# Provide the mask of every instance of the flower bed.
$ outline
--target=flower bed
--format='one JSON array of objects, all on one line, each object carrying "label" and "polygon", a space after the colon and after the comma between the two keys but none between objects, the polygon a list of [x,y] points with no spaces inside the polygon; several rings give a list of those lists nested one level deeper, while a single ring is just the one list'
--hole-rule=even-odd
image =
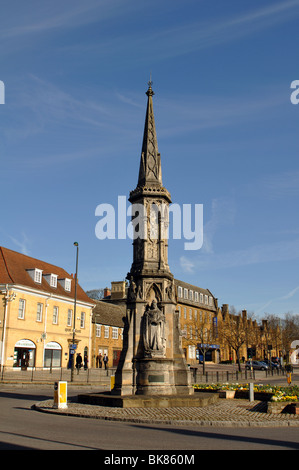
[{"label": "flower bed", "polygon": [[[274,402],[299,402],[299,386],[288,386],[284,387],[280,386],[275,386],[258,384],[254,384],[254,398],[258,400],[270,400]],[[249,384],[237,384],[239,383],[229,384],[230,383],[222,384],[217,383],[215,384],[196,384],[193,386],[195,391],[201,391],[218,392],[222,391],[231,390],[235,391],[235,398],[248,398],[249,394]]]}]

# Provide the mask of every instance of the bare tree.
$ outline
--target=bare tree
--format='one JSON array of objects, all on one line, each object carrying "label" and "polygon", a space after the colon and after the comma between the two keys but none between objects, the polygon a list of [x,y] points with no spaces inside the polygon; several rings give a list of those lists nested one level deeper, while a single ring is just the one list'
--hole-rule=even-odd
[{"label": "bare tree", "polygon": [[189,321],[182,333],[183,333],[183,336],[190,345],[194,345],[202,356],[203,358],[203,375],[206,371],[206,355],[215,339],[214,330],[210,322],[208,321],[206,316],[199,314],[196,319],[195,316],[191,322]]},{"label": "bare tree", "polygon": [[97,288],[99,289],[95,289],[87,291],[86,290],[86,294],[92,299],[96,300],[100,300],[104,298],[104,289],[102,288]]},{"label": "bare tree", "polygon": [[240,349],[248,340],[247,330],[244,326],[242,317],[239,315],[229,314],[226,318],[222,325],[222,332],[223,340],[230,348],[234,350],[236,355],[239,371],[241,371],[240,354]]}]

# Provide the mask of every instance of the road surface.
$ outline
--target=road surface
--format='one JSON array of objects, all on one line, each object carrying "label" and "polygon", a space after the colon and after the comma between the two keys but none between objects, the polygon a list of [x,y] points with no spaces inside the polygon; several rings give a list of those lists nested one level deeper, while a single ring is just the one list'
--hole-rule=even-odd
[{"label": "road surface", "polygon": [[[125,423],[84,418],[80,418],[44,413],[31,409],[33,403],[53,397],[53,388],[37,385],[24,388],[0,385],[0,450],[102,450],[102,458],[111,458],[117,451],[124,450],[134,455],[134,451],[157,451],[168,454],[177,451],[187,452],[190,456],[190,451],[231,449],[232,450],[299,450],[299,434],[298,427],[272,428],[239,428],[157,425]],[[82,393],[82,389],[78,390],[69,387],[69,397]]]}]

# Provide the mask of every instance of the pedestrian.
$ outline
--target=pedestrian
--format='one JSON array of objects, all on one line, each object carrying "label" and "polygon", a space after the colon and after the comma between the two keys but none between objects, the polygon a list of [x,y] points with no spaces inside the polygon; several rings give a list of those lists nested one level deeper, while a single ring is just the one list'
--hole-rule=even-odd
[{"label": "pedestrian", "polygon": [[105,353],[103,359],[103,360],[105,368],[106,369],[107,369],[108,363],[108,357]]},{"label": "pedestrian", "polygon": [[84,370],[87,370],[88,366],[88,358],[86,354],[84,357]]},{"label": "pedestrian", "polygon": [[76,362],[77,374],[79,374],[79,371],[82,366],[82,360],[81,353],[78,353],[76,358]]},{"label": "pedestrian", "polygon": [[102,358],[103,360],[101,352],[98,357],[99,357],[99,368],[102,368]]}]

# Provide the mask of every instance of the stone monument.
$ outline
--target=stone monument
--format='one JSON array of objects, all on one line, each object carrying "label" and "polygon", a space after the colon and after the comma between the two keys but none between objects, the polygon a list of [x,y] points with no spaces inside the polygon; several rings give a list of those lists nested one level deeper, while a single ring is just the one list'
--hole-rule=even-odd
[{"label": "stone monument", "polygon": [[158,149],[153,108],[153,94],[151,80],[146,94],[148,98],[137,188],[131,192],[129,199],[132,205],[132,224],[134,228],[133,253],[133,263],[127,277],[129,281],[123,342],[123,348],[115,377],[115,384],[112,394],[122,396],[142,395],[151,396],[163,396],[192,395],[191,378],[181,345],[178,311],[176,309],[176,297],[173,277],[168,265],[168,209],[171,202],[170,194],[162,183],[161,158]]}]

